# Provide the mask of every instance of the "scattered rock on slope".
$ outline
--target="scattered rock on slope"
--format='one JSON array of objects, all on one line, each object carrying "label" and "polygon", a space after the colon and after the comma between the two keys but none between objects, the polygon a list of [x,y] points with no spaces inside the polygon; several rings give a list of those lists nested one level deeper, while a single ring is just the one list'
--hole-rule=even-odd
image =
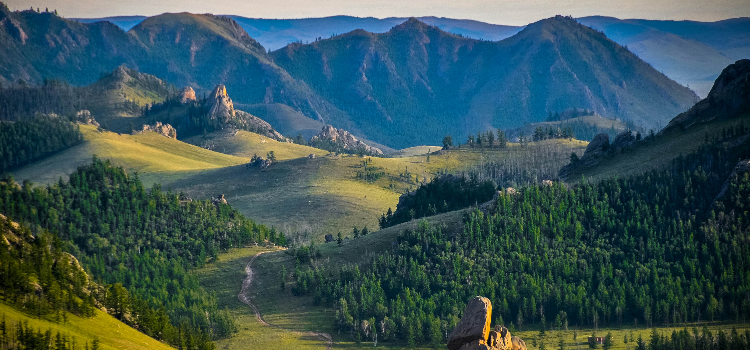
[{"label": "scattered rock on slope", "polygon": [[486,298],[477,296],[468,303],[460,321],[449,335],[447,346],[449,350],[526,350],[526,346],[524,341],[518,337],[513,337],[508,329],[500,325],[496,325],[494,330],[490,331],[490,324],[492,309],[491,302]]}]

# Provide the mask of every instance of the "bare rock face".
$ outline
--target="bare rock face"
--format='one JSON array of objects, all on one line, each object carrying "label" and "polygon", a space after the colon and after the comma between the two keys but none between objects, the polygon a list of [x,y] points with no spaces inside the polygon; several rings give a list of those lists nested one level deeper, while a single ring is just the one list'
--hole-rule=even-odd
[{"label": "bare rock face", "polygon": [[196,97],[195,92],[191,87],[188,86],[182,89],[180,100],[182,104],[186,103],[196,101]]},{"label": "bare rock face", "polygon": [[176,129],[169,124],[162,124],[161,122],[157,122],[153,125],[143,125],[141,130],[133,132],[135,134],[142,133],[152,131],[167,137],[175,139],[177,138],[177,134]]},{"label": "bare rock face", "polygon": [[232,100],[227,94],[226,87],[222,84],[215,87],[209,98],[209,118],[223,125],[229,123],[235,116],[235,112]]},{"label": "bare rock face", "polygon": [[354,152],[358,150],[363,150],[365,153],[373,155],[382,155],[383,151],[378,148],[370,146],[359,140],[357,138],[347,131],[342,129],[337,129],[330,125],[326,125],[319,134],[312,137],[310,142],[313,143],[317,140],[326,140],[341,145],[344,150]]},{"label": "bare rock face", "polygon": [[500,325],[496,325],[492,331],[490,331],[490,320],[492,309],[490,301],[486,298],[478,296],[469,301],[461,319],[449,336],[447,346],[449,350],[527,350],[526,346],[524,341],[518,337],[513,337],[508,329]]},{"label": "bare rock face", "polygon": [[486,344],[490,329],[492,307],[489,299],[478,296],[469,301],[461,319],[449,336],[447,345],[449,350],[457,350],[462,349],[464,345],[480,340],[476,345]]}]

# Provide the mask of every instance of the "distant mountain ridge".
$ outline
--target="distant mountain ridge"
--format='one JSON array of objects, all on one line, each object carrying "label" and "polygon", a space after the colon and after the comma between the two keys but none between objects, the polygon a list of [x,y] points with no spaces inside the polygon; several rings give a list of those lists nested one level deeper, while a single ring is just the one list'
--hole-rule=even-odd
[{"label": "distant mountain ridge", "polygon": [[620,118],[654,129],[666,124],[669,118],[691,106],[698,99],[693,92],[669,79],[602,34],[565,17],[558,16],[531,24],[514,36],[499,42],[478,41],[453,35],[413,18],[381,35],[359,30],[307,45],[293,44],[271,53],[274,61],[296,78],[307,83],[313,90],[349,115],[356,128],[376,141],[400,147],[430,143],[446,134],[463,135],[500,126],[508,128],[544,120],[549,112],[577,108],[590,109],[605,117]]},{"label": "distant mountain ridge", "polygon": [[[609,118],[619,118],[652,128],[658,127],[672,116],[687,109],[697,98],[692,92],[670,80],[603,35],[568,18],[558,17],[531,24],[514,36],[499,42],[475,40],[448,33],[413,18],[380,35],[359,30],[308,44],[293,44],[270,54],[235,21],[228,17],[185,13],[160,15],[148,18],[126,33],[107,21],[88,24],[63,19],[53,14],[32,11],[10,12],[3,6],[0,11],[13,30],[0,31],[0,42],[7,44],[9,54],[0,58],[0,66],[8,68],[0,82],[6,84],[21,79],[37,84],[46,78],[58,78],[74,84],[88,84],[122,64],[176,85],[193,87],[198,95],[205,94],[221,83],[231,90],[234,102],[258,111],[263,106],[288,106],[294,114],[282,108],[267,109],[263,112],[281,111],[282,115],[264,115],[263,119],[280,124],[300,124],[282,118],[300,119],[297,113],[315,121],[346,129],[356,136],[394,147],[432,144],[448,133],[456,136],[499,127],[507,128],[544,120],[548,112],[573,108],[587,108]],[[309,130],[309,126],[284,128],[283,132]]]},{"label": "distant mountain ridge", "polygon": [[[750,18],[736,18],[712,22],[629,19],[622,19],[600,16],[590,16],[576,19],[581,23],[604,32],[612,40],[624,46],[680,84],[689,86],[701,97],[705,97],[710,89],[714,80],[725,66],[739,59],[750,58]],[[377,33],[384,33],[409,18],[392,17],[380,19],[343,16],[295,19],[266,19],[227,15],[236,21],[254,38],[269,50],[276,50],[295,42],[306,43],[359,29]],[[522,30],[525,26],[508,26],[481,22],[472,20],[435,17],[417,17],[420,21],[437,27],[444,31],[470,38],[497,41],[507,38]],[[79,21],[89,23],[101,20],[108,20],[127,31],[147,16],[120,16],[95,19],[75,19]]]}]

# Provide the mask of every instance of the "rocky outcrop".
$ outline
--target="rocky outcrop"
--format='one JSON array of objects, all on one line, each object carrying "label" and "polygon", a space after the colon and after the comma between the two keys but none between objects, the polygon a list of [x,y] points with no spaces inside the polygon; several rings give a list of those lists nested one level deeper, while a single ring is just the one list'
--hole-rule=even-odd
[{"label": "rocky outcrop", "polygon": [[342,129],[337,129],[330,125],[326,125],[319,134],[312,137],[309,143],[314,145],[317,141],[327,141],[341,147],[345,153],[356,153],[360,152],[364,154],[375,155],[382,155],[383,151],[378,148],[370,146],[359,140],[357,138],[347,131]]},{"label": "rocky outcrop", "polygon": [[449,336],[447,346],[449,350],[456,350],[463,349],[465,344],[471,344],[477,341],[481,343],[486,343],[490,332],[490,328],[492,308],[491,303],[487,298],[477,296],[469,301],[461,319]]},{"label": "rocky outcrop", "polygon": [[94,118],[89,110],[81,110],[76,113],[75,118],[76,123],[84,125],[93,125],[97,127],[101,126],[100,125]]},{"label": "rocky outcrop", "polygon": [[256,168],[264,169],[268,168],[272,163],[273,165],[273,160],[260,156],[254,155],[249,163],[246,164],[246,167],[249,168],[258,167]]},{"label": "rocky outcrop", "polygon": [[559,176],[564,179],[568,177],[572,172],[578,169],[592,167],[600,163],[607,155],[619,153],[625,149],[632,146],[636,143],[636,138],[631,130],[627,130],[620,133],[616,136],[614,141],[610,144],[608,134],[603,133],[596,135],[592,141],[588,145],[582,157],[577,162],[566,165],[559,171]]},{"label": "rocky outcrop", "polygon": [[750,111],[750,59],[742,59],[726,67],[715,81],[714,85],[706,98],[700,101],[687,111],[672,119],[667,126],[660,133],[665,133],[675,130],[685,130],[697,124],[704,123],[719,118],[731,118]]},{"label": "rocky outcrop", "polygon": [[212,196],[211,201],[214,205],[227,204],[228,204],[227,200],[225,198],[224,194],[221,194],[217,197],[213,197]]},{"label": "rocky outcrop", "polygon": [[229,123],[235,116],[235,112],[233,103],[231,99],[227,94],[226,86],[222,85],[217,85],[209,97],[206,106],[209,110],[208,115],[209,119],[216,122],[217,126],[223,126]]},{"label": "rocky outcrop", "polygon": [[526,346],[524,341],[518,337],[513,337],[508,329],[500,325],[496,325],[493,330],[490,330],[492,307],[491,302],[486,298],[477,296],[468,303],[460,321],[453,330],[448,337],[448,342],[447,346],[449,350],[526,350]]},{"label": "rocky outcrop", "polygon": [[157,122],[153,125],[143,125],[141,130],[134,131],[134,134],[144,133],[145,132],[152,131],[167,137],[175,139],[177,138],[177,134],[176,129],[169,124],[162,124],[161,122]]},{"label": "rocky outcrop", "polygon": [[196,101],[196,97],[195,92],[190,86],[183,88],[183,89],[180,94],[180,102],[184,104],[187,103]]},{"label": "rocky outcrop", "polygon": [[217,85],[205,103],[205,107],[208,112],[208,118],[214,129],[219,129],[232,128],[250,131],[270,138],[282,142],[292,142],[279,133],[267,122],[249,113],[235,109],[232,100],[228,95],[225,85]]}]

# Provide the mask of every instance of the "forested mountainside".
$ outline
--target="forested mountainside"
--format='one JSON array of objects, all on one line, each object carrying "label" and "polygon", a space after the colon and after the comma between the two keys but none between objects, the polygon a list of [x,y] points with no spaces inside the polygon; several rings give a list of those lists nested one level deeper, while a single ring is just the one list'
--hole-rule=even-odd
[{"label": "forested mountainside", "polygon": [[748,215],[746,198],[750,195],[750,176],[746,163],[750,153],[725,153],[721,142],[703,145],[698,152],[676,159],[668,170],[650,172],[643,175],[581,184],[568,188],[560,184],[525,187],[503,193],[485,212],[475,210],[464,217],[463,229],[456,233],[424,224],[415,230],[407,230],[399,235],[394,247],[366,259],[365,263],[324,269],[299,268],[295,293],[313,295],[317,302],[336,307],[336,327],[358,339],[364,337],[358,324],[362,320],[381,326],[388,337],[405,340],[408,344],[440,342],[442,325],[453,328],[466,301],[478,294],[496,300],[492,318],[497,323],[521,328],[525,323],[554,322],[596,327],[618,325],[637,319],[648,326],[704,320],[735,320],[750,317],[750,281],[747,277],[750,249],[746,236]]},{"label": "forested mountainside", "polygon": [[61,182],[44,187],[34,187],[31,183],[17,184],[12,177],[0,182],[0,213],[30,228],[32,233],[38,236],[48,230],[59,248],[76,256],[93,280],[112,286],[107,295],[105,305],[117,318],[151,336],[176,346],[182,344],[188,349],[213,349],[212,340],[232,334],[237,327],[228,314],[217,308],[215,298],[199,285],[191,269],[215,259],[218,253],[229,248],[267,240],[282,245],[287,243],[284,235],[245,218],[221,200],[194,200],[162,191],[159,185],[147,190],[136,176],[132,177],[105,161],[94,159],[93,164],[79,168],[67,182]]},{"label": "forested mountainside", "polygon": [[0,72],[2,85],[17,84],[20,78],[30,84],[39,84],[45,79],[59,79],[78,85],[91,83],[102,74],[123,64],[179,86],[192,86],[200,96],[222,83],[232,92],[235,102],[255,106],[277,104],[286,105],[310,118],[347,130],[358,136],[393,147],[401,147],[433,143],[447,134],[461,135],[498,127],[507,128],[544,120],[549,112],[571,108],[588,108],[606,117],[619,117],[650,129],[661,126],[672,116],[686,109],[696,100],[695,94],[666,77],[602,34],[564,17],[551,18],[529,25],[522,32],[500,42],[488,42],[460,37],[412,19],[383,34],[356,31],[307,45],[295,44],[270,54],[232,19],[214,15],[166,14],[148,18],[125,33],[109,22],[79,23],[48,13],[32,11],[11,12],[4,6],[0,6],[1,15],[8,24],[0,34],[0,39],[7,48],[0,61],[7,71]]},{"label": "forested mountainside", "polygon": [[618,117],[655,130],[697,101],[697,95],[658,72],[624,48],[608,39],[601,33],[579,24],[574,19],[559,16],[531,24],[514,36],[499,42],[486,42],[459,37],[412,19],[383,34],[374,34],[359,30],[309,44],[293,44],[272,53],[274,61],[348,114],[358,130],[377,141],[402,147],[433,142],[444,134],[462,135],[495,127],[509,128],[545,120],[549,112],[584,107],[607,117]]}]

